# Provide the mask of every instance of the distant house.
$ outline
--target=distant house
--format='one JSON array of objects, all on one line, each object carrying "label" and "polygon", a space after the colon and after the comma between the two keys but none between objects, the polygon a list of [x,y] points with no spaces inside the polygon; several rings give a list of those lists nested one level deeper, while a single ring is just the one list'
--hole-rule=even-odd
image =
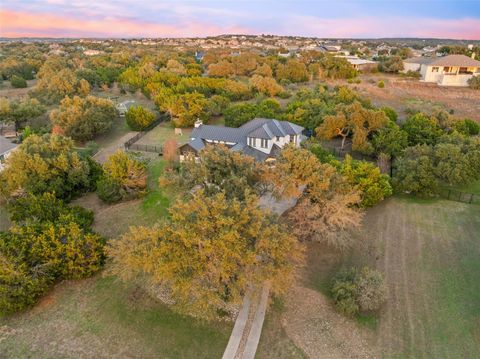
[{"label": "distant house", "polygon": [[363,59],[361,59],[356,56],[348,56],[336,55],[335,57],[345,58],[356,70],[364,71],[368,71],[373,69],[377,67],[378,63],[374,61]]},{"label": "distant house", "polygon": [[450,55],[433,59],[430,63],[421,64],[420,71],[422,81],[436,83],[442,86],[468,86],[468,80],[475,76],[480,76],[480,61],[478,61],[473,58],[463,55]]},{"label": "distant house", "polygon": [[17,145],[13,143],[9,140],[2,136],[0,136],[0,170],[1,172],[4,168],[4,164],[7,157],[14,151],[17,146]]},{"label": "distant house", "polygon": [[329,53],[337,53],[341,51],[341,46],[335,45],[321,45],[320,48],[321,51]]},{"label": "distant house", "polygon": [[116,105],[116,107],[121,117],[124,117],[129,108],[136,105],[136,101],[134,100],[126,100],[128,101],[124,101]]},{"label": "distant house", "polygon": [[427,57],[413,57],[403,60],[403,64],[404,68],[401,72],[406,73],[409,71],[416,72],[416,71],[420,72],[421,65],[426,64],[428,64],[437,58]]},{"label": "distant house", "polygon": [[196,156],[207,144],[223,144],[233,151],[237,151],[252,157],[257,161],[261,162],[274,160],[282,148],[287,144],[292,143],[298,147],[303,139],[302,132],[304,128],[295,124],[285,121],[280,121],[273,119],[255,118],[238,128],[204,125],[199,121],[196,123],[189,142],[180,147],[180,158],[182,161],[187,153],[194,153]]}]

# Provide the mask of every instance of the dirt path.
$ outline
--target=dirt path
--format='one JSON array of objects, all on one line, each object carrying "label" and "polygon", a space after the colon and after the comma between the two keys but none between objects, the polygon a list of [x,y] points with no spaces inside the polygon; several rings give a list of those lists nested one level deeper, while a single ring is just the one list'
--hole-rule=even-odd
[{"label": "dirt path", "polygon": [[371,346],[366,335],[355,322],[335,312],[327,298],[314,290],[298,286],[292,289],[287,296],[286,306],[287,310],[283,318],[283,325],[288,335],[296,345],[304,351],[310,358],[333,359],[344,359],[376,358],[375,352]]}]

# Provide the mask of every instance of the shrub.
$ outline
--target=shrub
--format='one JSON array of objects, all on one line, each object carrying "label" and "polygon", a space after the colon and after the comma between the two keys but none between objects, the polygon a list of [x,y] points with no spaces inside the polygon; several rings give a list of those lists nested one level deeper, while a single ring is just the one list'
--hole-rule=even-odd
[{"label": "shrub", "polygon": [[104,173],[97,184],[97,194],[103,201],[111,203],[123,200],[137,198],[145,193],[147,185],[147,176],[145,164],[137,160],[131,155],[119,150],[108,158],[104,165]]},{"label": "shrub", "polygon": [[383,80],[380,80],[377,84],[378,87],[380,88],[384,88],[385,86],[385,84]]},{"label": "shrub", "polygon": [[25,79],[22,77],[15,75],[14,74],[11,78],[10,83],[11,81],[11,86],[15,88],[25,88],[27,87],[27,83]]},{"label": "shrub", "polygon": [[361,312],[371,312],[379,309],[385,300],[386,289],[384,283],[384,279],[381,273],[365,266],[361,271],[355,268],[345,269],[341,271],[334,277],[331,292],[336,308],[342,313],[348,316],[354,316]]},{"label": "shrub", "polygon": [[140,106],[133,106],[129,108],[125,115],[126,120],[127,124],[131,130],[137,131],[141,131],[151,125],[155,120],[155,114],[149,110],[144,108]]},{"label": "shrub", "polygon": [[454,128],[461,133],[466,135],[473,136],[478,135],[480,132],[480,124],[470,119],[465,119],[463,120],[458,121],[454,124]]},{"label": "shrub", "polygon": [[385,107],[387,106],[381,108],[381,109],[387,116],[392,122],[396,123],[398,118],[398,115],[394,109],[390,107]]},{"label": "shrub", "polygon": [[408,136],[408,141],[410,146],[414,146],[420,144],[424,144],[431,145],[436,143],[438,139],[443,133],[442,129],[440,128],[438,120],[434,117],[428,116],[422,113],[416,113],[408,118],[403,125],[402,129],[407,132]]},{"label": "shrub", "polygon": [[469,87],[473,89],[480,89],[480,76],[477,75],[468,80]]}]

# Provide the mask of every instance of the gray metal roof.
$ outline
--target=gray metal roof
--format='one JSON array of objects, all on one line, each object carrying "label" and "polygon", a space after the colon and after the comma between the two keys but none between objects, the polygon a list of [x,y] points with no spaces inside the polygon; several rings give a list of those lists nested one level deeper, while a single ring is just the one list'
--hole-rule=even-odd
[{"label": "gray metal roof", "polygon": [[197,152],[204,148],[206,140],[234,143],[230,150],[242,152],[247,155],[254,157],[258,161],[263,161],[280,148],[274,145],[270,154],[265,153],[247,145],[247,137],[269,139],[273,139],[275,136],[284,137],[288,135],[300,135],[304,128],[295,124],[285,121],[281,121],[273,119],[256,118],[237,128],[207,125],[201,125],[193,129],[191,136],[192,139],[184,146],[189,146]]},{"label": "gray metal roof", "polygon": [[193,138],[198,138],[212,140],[230,142],[237,143],[243,141],[244,137],[243,131],[239,131],[239,129],[227,127],[206,125],[201,125],[198,127],[193,129],[191,136]]},{"label": "gray metal roof", "polygon": [[4,137],[0,136],[0,155],[1,155],[17,147],[17,144],[12,143],[12,142]]}]

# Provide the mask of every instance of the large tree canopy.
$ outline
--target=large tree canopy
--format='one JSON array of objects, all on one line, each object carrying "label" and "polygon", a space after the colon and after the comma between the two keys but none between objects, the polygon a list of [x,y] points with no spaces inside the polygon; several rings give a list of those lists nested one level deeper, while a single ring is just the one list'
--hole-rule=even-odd
[{"label": "large tree canopy", "polygon": [[45,192],[54,192],[58,198],[70,198],[76,194],[90,189],[96,180],[90,162],[81,158],[74,150],[72,140],[59,135],[47,135],[41,136],[31,135],[8,157],[5,168],[0,174],[0,192],[7,197],[15,197],[27,193],[39,194]]},{"label": "large tree canopy", "polygon": [[203,191],[197,191],[191,200],[177,203],[170,208],[171,220],[164,222],[153,228],[137,227],[133,228],[118,240],[111,242],[108,252],[112,260],[112,272],[124,279],[141,278],[156,296],[170,304],[178,311],[200,317],[213,318],[222,313],[230,313],[241,301],[249,285],[258,285],[269,279],[275,294],[283,291],[292,277],[296,262],[301,258],[298,242],[286,229],[276,223],[273,217],[258,207],[258,197],[251,194],[245,194],[245,200],[241,202],[236,199],[228,200],[223,191],[211,197],[205,195]]},{"label": "large tree canopy", "polygon": [[100,134],[104,133],[112,126],[113,120],[117,114],[114,104],[110,100],[89,96],[85,98],[75,96],[72,98],[67,98],[63,99],[59,109],[54,111],[49,115],[54,125],[59,127],[64,134],[69,136],[76,140],[82,141],[89,140]]}]

